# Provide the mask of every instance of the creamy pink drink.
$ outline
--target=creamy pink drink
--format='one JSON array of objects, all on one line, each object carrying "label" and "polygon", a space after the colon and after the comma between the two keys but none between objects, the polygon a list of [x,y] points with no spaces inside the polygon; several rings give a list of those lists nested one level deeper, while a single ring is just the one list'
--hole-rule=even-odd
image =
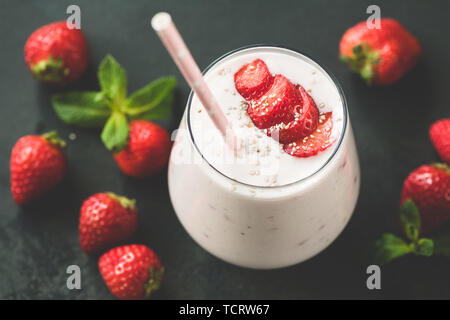
[{"label": "creamy pink drink", "polygon": [[[169,192],[176,213],[183,226],[196,242],[212,254],[230,263],[251,268],[277,268],[301,262],[317,254],[329,245],[341,232],[352,215],[358,196],[360,180],[359,165],[353,134],[348,115],[345,99],[337,82],[313,60],[293,50],[269,46],[255,46],[236,50],[215,61],[207,70],[204,76],[208,86],[219,103],[236,136],[240,139],[242,147],[237,151],[227,146],[221,134],[214,125],[195,94],[191,93],[184,116],[181,121],[169,162]],[[242,67],[256,59],[263,60],[272,74],[282,74],[292,83],[299,84],[307,90],[315,102],[323,120],[325,114],[330,112],[333,125],[329,133],[331,146],[310,157],[295,157],[285,151],[280,143],[255,126],[247,112],[248,105],[235,88],[234,75]]]}]

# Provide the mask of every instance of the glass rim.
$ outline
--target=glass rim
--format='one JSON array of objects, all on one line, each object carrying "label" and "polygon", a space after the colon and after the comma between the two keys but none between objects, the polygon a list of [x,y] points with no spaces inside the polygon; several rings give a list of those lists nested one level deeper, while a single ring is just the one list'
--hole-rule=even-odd
[{"label": "glass rim", "polygon": [[195,92],[191,89],[187,102],[187,114],[186,119],[190,140],[196,150],[201,157],[208,165],[211,168],[220,175],[233,183],[235,183],[249,188],[258,189],[276,189],[289,187],[300,183],[310,179],[327,167],[328,165],[340,149],[347,129],[348,115],[348,111],[347,102],[342,88],[336,77],[328,69],[306,54],[298,50],[286,46],[269,44],[254,44],[237,48],[226,53],[216,59],[205,68],[202,72],[203,76],[213,67],[218,63],[228,57],[238,52],[250,49],[263,47],[278,48],[291,51],[307,58],[313,62],[328,75],[337,89],[342,102],[343,114],[343,126],[337,145],[330,156],[326,160],[321,167],[309,175],[298,180],[286,184],[273,186],[262,186],[249,184],[235,179],[228,176],[213,166],[201,152],[196,142],[192,130],[190,120],[192,101]]}]

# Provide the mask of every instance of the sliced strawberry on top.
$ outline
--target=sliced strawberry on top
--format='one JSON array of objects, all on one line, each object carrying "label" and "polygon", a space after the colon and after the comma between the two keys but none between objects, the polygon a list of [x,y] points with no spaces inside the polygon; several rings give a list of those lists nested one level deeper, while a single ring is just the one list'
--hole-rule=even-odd
[{"label": "sliced strawberry on top", "polygon": [[332,130],[333,125],[332,118],[332,112],[328,112],[319,116],[319,123],[315,131],[308,136],[301,138],[297,141],[289,144],[284,144],[283,148],[285,152],[291,155],[298,157],[309,157],[315,155],[321,151],[325,150],[333,144],[334,140],[332,141],[330,138]]},{"label": "sliced strawberry on top", "polygon": [[236,72],[234,76],[235,86],[237,90],[244,99],[248,100],[257,99],[261,97],[270,87],[273,81],[273,76],[271,75],[265,62],[260,59],[257,59],[252,62],[243,66]]},{"label": "sliced strawberry on top", "polygon": [[279,123],[283,122],[287,123],[294,119],[294,113],[291,111],[294,106],[300,103],[298,92],[296,88],[288,79],[281,75],[276,75],[274,78],[273,83],[269,90],[259,99],[250,101],[247,111],[255,126],[261,129],[269,128]]},{"label": "sliced strawberry on top", "polygon": [[303,137],[310,135],[317,127],[319,120],[319,111],[313,99],[302,86],[298,85],[298,90],[301,102],[290,110],[294,115],[294,119],[287,123],[283,122],[272,127],[268,130],[267,134],[275,138],[278,137],[278,141],[283,144],[294,142]]}]

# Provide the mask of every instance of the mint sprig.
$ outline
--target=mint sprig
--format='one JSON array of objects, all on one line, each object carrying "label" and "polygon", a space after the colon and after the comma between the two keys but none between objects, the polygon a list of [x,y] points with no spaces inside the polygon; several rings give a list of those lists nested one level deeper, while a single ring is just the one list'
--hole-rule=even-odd
[{"label": "mint sprig", "polygon": [[374,260],[377,265],[382,265],[402,256],[412,253],[415,249],[409,244],[401,238],[394,235],[390,233],[384,233],[380,239],[376,241],[375,246],[376,247]]},{"label": "mint sprig", "polygon": [[127,76],[125,70],[111,55],[107,55],[100,64],[98,71],[98,78],[101,90],[97,92],[91,91],[62,93],[53,95],[52,100],[53,107],[58,117],[67,124],[82,127],[103,127],[101,138],[107,149],[116,153],[121,151],[127,144],[129,132],[128,121],[137,119],[154,120],[165,118],[170,115],[176,81],[173,76],[159,78],[127,97]]},{"label": "mint sprig", "polygon": [[[442,254],[446,245],[450,245],[450,237],[449,235],[447,241],[441,240],[441,244],[435,240],[427,238],[419,238],[421,223],[419,210],[412,200],[408,199],[404,203],[400,211],[400,219],[406,239],[396,236],[390,233],[383,234],[380,239],[375,242],[375,249],[374,262],[379,265],[383,265],[395,259],[410,254],[430,257],[434,254]],[[447,252],[450,253],[450,246],[448,246]]]}]

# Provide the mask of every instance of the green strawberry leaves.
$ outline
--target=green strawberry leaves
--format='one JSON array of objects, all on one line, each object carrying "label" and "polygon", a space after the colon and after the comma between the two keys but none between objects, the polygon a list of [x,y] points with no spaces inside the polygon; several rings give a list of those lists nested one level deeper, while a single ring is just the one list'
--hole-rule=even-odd
[{"label": "green strawberry leaves", "polygon": [[362,43],[357,45],[352,48],[353,54],[351,57],[342,55],[340,57],[341,61],[348,64],[352,71],[359,73],[362,78],[370,85],[372,81],[376,74],[374,67],[381,61],[380,56],[378,51],[371,49],[367,43]]},{"label": "green strawberry leaves", "polygon": [[107,149],[116,153],[121,151],[127,144],[129,132],[128,121],[137,119],[154,120],[165,118],[170,115],[176,81],[174,77],[163,77],[154,81],[127,97],[127,76],[125,71],[122,67],[111,55],[107,55],[100,64],[98,71],[98,78],[101,90],[100,92],[87,91],[83,92],[72,92],[56,94],[52,96],[52,105],[58,117],[67,124],[83,127],[104,127],[100,137]]},{"label": "green strawberry leaves", "polygon": [[[410,254],[425,256],[429,257],[436,253],[434,240],[426,238],[419,238],[421,222],[420,221],[420,214],[418,208],[411,199],[407,199],[404,203],[400,211],[400,220],[405,236],[411,242],[408,242],[401,238],[389,233],[383,234],[380,239],[376,241],[375,246],[374,262],[379,265],[385,264],[397,258]],[[449,245],[450,243],[450,236],[449,238]]]}]

